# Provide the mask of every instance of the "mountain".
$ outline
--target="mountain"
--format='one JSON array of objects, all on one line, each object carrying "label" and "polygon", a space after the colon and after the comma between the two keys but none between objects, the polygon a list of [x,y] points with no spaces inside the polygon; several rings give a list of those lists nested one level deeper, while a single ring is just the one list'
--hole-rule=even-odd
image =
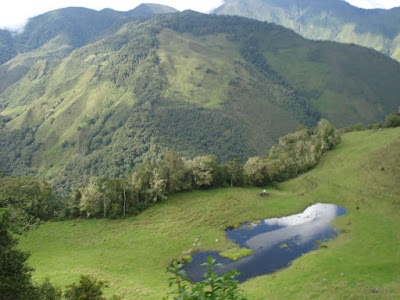
[{"label": "mountain", "polygon": [[70,7],[49,12],[33,18],[26,25],[23,32],[14,36],[8,30],[0,30],[0,65],[6,64],[0,67],[0,92],[4,91],[7,87],[23,77],[36,62],[44,59],[49,60],[63,58],[67,56],[74,50],[96,41],[116,31],[126,22],[141,21],[159,14],[177,12],[176,9],[166,6],[155,4],[142,4],[134,9],[126,12],[121,12],[110,9],[104,9],[100,11],[79,7]]},{"label": "mountain", "polygon": [[147,18],[162,14],[172,13],[179,12],[176,9],[168,6],[158,4],[144,3],[138,6],[134,9],[128,12],[127,14],[132,17],[143,17]]},{"label": "mountain", "polygon": [[[280,26],[239,17],[208,15],[187,11],[180,13],[158,15],[153,18],[113,19],[105,27],[89,26],[81,42],[57,43],[60,34],[33,50],[26,50],[0,66],[0,72],[5,80],[0,96],[0,167],[15,175],[36,174],[48,180],[64,191],[90,180],[91,176],[120,177],[145,160],[158,160],[167,149],[172,149],[187,157],[214,153],[223,161],[265,153],[279,138],[302,124],[312,127],[322,117],[329,119],[335,126],[342,127],[361,122],[365,124],[382,120],[386,114],[398,108],[398,96],[400,92],[400,64],[376,51],[357,46],[307,40]],[[40,17],[45,20],[52,19],[48,16]]]},{"label": "mountain", "polygon": [[389,10],[377,9],[363,9],[355,7],[342,0],[229,0],[225,0],[224,4],[215,10],[214,13],[228,15],[237,15],[264,21],[273,22],[291,29],[303,36],[310,39],[319,40],[328,40],[345,43],[352,43],[367,47],[372,48],[400,61],[400,7],[394,8]]}]

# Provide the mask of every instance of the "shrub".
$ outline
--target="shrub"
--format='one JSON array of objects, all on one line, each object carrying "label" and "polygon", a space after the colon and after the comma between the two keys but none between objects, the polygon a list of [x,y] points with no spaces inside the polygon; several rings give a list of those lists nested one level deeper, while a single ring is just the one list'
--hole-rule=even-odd
[{"label": "shrub", "polygon": [[400,112],[394,112],[386,116],[385,122],[384,125],[385,128],[391,128],[400,126]]},{"label": "shrub", "polygon": [[204,299],[235,300],[243,300],[248,298],[238,289],[238,282],[235,278],[240,274],[233,269],[232,273],[227,273],[223,275],[219,275],[214,272],[214,268],[222,264],[215,264],[216,260],[211,257],[208,257],[208,261],[200,266],[206,266],[208,271],[204,276],[204,280],[195,284],[192,283],[186,276],[185,271],[180,269],[184,266],[175,262],[173,262],[172,266],[166,270],[173,275],[168,280],[170,287],[176,285],[177,288],[173,291],[164,299],[168,299],[168,296],[174,296],[173,299],[186,300]]},{"label": "shrub", "polygon": [[108,287],[107,282],[98,280],[94,277],[85,275],[81,275],[80,280],[78,284],[74,283],[67,286],[64,296],[66,299],[77,300],[102,300],[107,298],[102,297],[103,292],[103,288]]}]

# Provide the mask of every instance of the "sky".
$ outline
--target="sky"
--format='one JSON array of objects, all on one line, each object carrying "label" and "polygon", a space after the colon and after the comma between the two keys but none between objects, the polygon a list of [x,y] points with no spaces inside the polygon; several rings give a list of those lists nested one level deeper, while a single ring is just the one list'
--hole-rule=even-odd
[{"label": "sky", "polygon": [[[219,6],[224,2],[221,0],[149,0],[147,1],[139,0],[54,0],[1,0],[0,7],[0,29],[20,30],[29,18],[55,9],[73,6],[86,7],[98,10],[105,8],[111,8],[115,10],[124,11],[132,9],[141,3],[146,2],[157,3],[171,6],[179,10],[191,9],[197,11],[206,13]],[[393,7],[400,6],[400,0],[345,0],[353,5],[364,8],[383,8],[388,9]]]}]

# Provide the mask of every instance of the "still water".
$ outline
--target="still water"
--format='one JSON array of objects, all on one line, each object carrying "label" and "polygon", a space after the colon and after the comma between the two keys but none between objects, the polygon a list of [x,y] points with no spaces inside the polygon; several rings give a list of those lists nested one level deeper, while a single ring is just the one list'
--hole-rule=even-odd
[{"label": "still water", "polygon": [[242,274],[236,279],[242,282],[252,277],[272,273],[278,270],[286,267],[295,259],[299,257],[303,254],[320,247],[320,242],[334,238],[338,233],[330,222],[337,217],[346,213],[345,209],[339,206],[332,204],[324,204],[318,203],[307,208],[303,213],[285,217],[268,219],[255,223],[245,223],[239,228],[230,230],[226,230],[226,236],[235,242],[238,246],[247,248],[253,250],[253,254],[235,261],[219,256],[218,252],[210,251],[194,253],[192,262],[185,264],[184,269],[191,280],[195,282],[201,281],[206,270],[197,266],[206,261],[208,256],[212,256],[219,263],[223,264],[223,267],[216,268],[215,271],[220,274],[232,271],[234,268]]}]

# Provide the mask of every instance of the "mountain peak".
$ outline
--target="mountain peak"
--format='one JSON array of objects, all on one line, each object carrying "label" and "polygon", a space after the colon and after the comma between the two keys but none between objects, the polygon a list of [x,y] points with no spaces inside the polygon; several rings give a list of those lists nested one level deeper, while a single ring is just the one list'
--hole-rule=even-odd
[{"label": "mountain peak", "polygon": [[147,17],[152,17],[156,15],[161,14],[174,13],[179,11],[169,6],[159,4],[149,3],[143,3],[141,4],[135,8],[129,11],[130,16]]}]

